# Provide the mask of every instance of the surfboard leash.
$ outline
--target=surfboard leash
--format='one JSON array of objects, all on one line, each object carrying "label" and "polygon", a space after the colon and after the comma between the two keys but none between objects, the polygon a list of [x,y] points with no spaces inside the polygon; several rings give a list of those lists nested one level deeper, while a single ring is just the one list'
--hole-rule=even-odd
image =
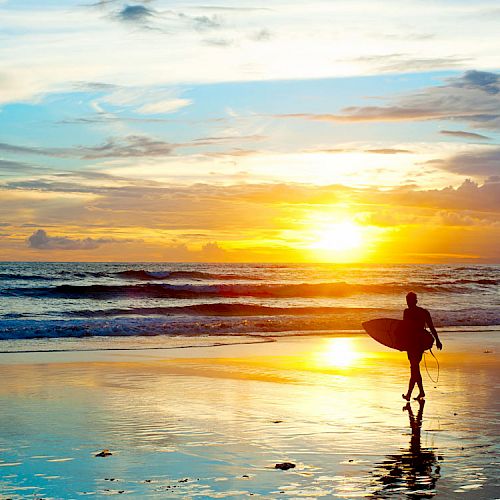
[{"label": "surfboard leash", "polygon": [[436,380],[433,379],[429,373],[426,361],[426,354],[424,351],[424,363],[427,374],[430,380],[435,384],[437,384],[439,380],[440,370],[440,366],[438,360],[432,351],[432,349],[430,349],[430,352],[436,361],[437,365],[437,376]]}]

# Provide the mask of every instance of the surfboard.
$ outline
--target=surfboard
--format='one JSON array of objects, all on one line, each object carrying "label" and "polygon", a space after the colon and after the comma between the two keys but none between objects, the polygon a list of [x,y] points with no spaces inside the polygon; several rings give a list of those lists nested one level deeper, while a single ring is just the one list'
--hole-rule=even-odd
[{"label": "surfboard", "polygon": [[363,328],[373,339],[388,347],[402,351],[415,350],[419,350],[424,351],[432,348],[434,342],[434,338],[431,333],[424,329],[416,328],[412,322],[390,318],[381,318],[372,320],[362,323]]}]

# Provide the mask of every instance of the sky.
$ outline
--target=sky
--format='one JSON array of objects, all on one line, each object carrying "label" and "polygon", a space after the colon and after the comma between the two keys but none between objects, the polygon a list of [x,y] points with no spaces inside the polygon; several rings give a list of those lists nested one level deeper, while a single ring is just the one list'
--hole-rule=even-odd
[{"label": "sky", "polygon": [[479,263],[500,262],[500,179],[500,8],[497,1],[419,0],[238,1],[0,0],[0,260],[79,261],[337,262]]}]

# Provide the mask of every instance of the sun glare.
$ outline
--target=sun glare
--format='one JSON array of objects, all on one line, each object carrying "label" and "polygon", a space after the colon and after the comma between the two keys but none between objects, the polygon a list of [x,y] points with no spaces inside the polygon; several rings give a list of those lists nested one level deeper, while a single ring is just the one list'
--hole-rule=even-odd
[{"label": "sun glare", "polygon": [[353,345],[352,339],[344,338],[335,338],[333,339],[329,339],[326,349],[319,354],[319,360],[321,365],[326,366],[342,368],[346,368],[352,366],[355,361],[361,356],[356,350]]},{"label": "sun glare", "polygon": [[309,250],[310,259],[321,262],[332,262],[339,263],[364,261],[373,250],[375,234],[373,228],[359,224],[354,215],[342,208],[323,212],[310,213],[303,221],[303,230],[299,236],[302,248]]},{"label": "sun glare", "polygon": [[363,241],[362,230],[357,224],[349,221],[326,225],[318,231],[318,237],[317,241],[313,243],[312,248],[323,250],[328,250],[341,252],[361,248]]}]

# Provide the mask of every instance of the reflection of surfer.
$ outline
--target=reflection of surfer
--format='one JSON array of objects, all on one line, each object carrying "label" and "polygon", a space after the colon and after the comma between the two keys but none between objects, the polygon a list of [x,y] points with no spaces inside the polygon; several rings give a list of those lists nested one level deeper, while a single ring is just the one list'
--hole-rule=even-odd
[{"label": "reflection of surfer", "polygon": [[[430,313],[425,309],[417,306],[417,295],[413,292],[409,292],[406,296],[406,300],[408,307],[404,312],[403,319],[406,321],[411,321],[415,326],[415,331],[422,330],[427,326],[430,330],[436,341],[436,345],[439,350],[443,348],[434,326]],[[425,396],[419,364],[422,358],[423,350],[416,345],[414,348],[409,348],[407,352],[408,358],[410,362],[411,375],[407,394],[401,395],[405,400],[409,401],[415,384],[417,384],[419,389],[419,395],[414,399],[418,400],[424,398]]]},{"label": "reflection of surfer", "polygon": [[407,484],[410,489],[422,488],[420,481],[423,476],[432,479],[428,485],[428,489],[434,489],[437,477],[439,477],[440,467],[437,466],[433,475],[432,467],[435,463],[435,455],[431,449],[421,449],[421,431],[425,401],[424,399],[419,399],[419,409],[417,415],[414,415],[410,404],[408,402],[404,410],[408,412],[412,433],[408,459],[408,469]]},{"label": "reflection of surfer", "polygon": [[372,497],[377,498],[401,497],[416,498],[430,498],[434,495],[433,491],[440,476],[440,467],[437,463],[436,456],[432,448],[421,447],[421,433],[425,399],[418,399],[419,406],[417,414],[414,414],[410,402],[402,409],[408,412],[411,431],[411,439],[409,449],[403,449],[400,454],[388,455],[386,460],[378,466],[375,476],[384,486],[382,490],[377,491]]},{"label": "reflection of surfer", "polygon": [[422,477],[427,477],[431,479],[427,487],[431,490],[435,488],[437,478],[439,477],[440,467],[437,465],[433,474],[432,468],[435,463],[435,455],[431,449],[421,449],[421,431],[425,401],[424,399],[419,399],[419,409],[417,415],[414,415],[410,404],[408,402],[404,410],[408,411],[412,435],[410,443],[409,456],[409,473],[407,479],[407,483],[410,489],[423,488],[420,481]]},{"label": "reflection of surfer", "polygon": [[414,414],[411,406],[408,402],[402,411],[408,411],[410,426],[412,431],[412,435],[410,443],[410,452],[411,456],[416,457],[420,456],[422,452],[421,449],[421,431],[423,416],[423,412],[425,403],[425,399],[421,399],[418,401],[419,405],[419,409],[416,417]]}]

